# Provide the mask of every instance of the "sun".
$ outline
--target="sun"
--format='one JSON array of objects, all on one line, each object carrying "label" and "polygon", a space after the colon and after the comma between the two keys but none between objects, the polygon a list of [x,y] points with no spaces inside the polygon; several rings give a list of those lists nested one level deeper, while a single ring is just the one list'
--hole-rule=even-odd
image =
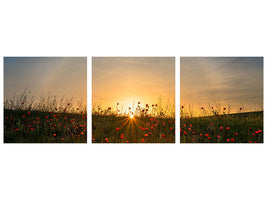
[{"label": "sun", "polygon": [[134,115],[132,114],[130,114],[130,119],[134,119]]}]

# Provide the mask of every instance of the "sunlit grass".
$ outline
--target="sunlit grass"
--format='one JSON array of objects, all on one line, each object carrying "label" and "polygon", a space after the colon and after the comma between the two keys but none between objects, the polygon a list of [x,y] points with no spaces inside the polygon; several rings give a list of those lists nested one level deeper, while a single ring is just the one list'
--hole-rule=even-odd
[{"label": "sunlit grass", "polygon": [[240,107],[237,113],[231,115],[229,107],[225,107],[217,108],[213,107],[206,108],[202,106],[199,107],[199,110],[194,111],[198,113],[197,115],[192,111],[188,112],[188,108],[185,106],[181,106],[180,111],[181,116],[180,121],[180,142],[183,143],[263,143],[263,111],[253,112],[244,112],[244,107]]},{"label": "sunlit grass", "polygon": [[[119,108],[113,110],[111,106],[106,109],[102,109],[99,105],[93,112],[92,117],[92,139],[93,143],[175,143],[175,118],[170,116],[165,113],[161,106],[157,104],[148,105],[148,104],[143,105],[139,102],[136,107],[128,107],[128,112],[121,113]],[[157,114],[158,107],[162,108],[160,114]],[[173,108],[172,112],[172,116],[175,116],[175,111]]]}]

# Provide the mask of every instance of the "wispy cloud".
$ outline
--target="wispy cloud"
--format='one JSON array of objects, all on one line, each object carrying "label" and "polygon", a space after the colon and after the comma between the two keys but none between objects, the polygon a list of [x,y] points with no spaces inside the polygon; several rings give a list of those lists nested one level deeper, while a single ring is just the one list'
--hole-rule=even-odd
[{"label": "wispy cloud", "polygon": [[205,105],[214,98],[222,104],[237,107],[243,103],[248,110],[253,110],[261,106],[262,108],[263,98],[263,58],[261,57],[218,57],[181,57],[181,104]]},{"label": "wispy cloud", "polygon": [[71,97],[76,98],[80,101],[81,99],[86,103],[87,87],[87,58],[69,57],[4,57],[4,80],[5,96],[6,98],[12,96],[16,93],[20,93],[22,91],[26,88],[30,90],[33,95],[37,97],[44,93],[53,95],[62,96],[64,95],[71,98]]},{"label": "wispy cloud", "polygon": [[160,96],[171,101],[174,101],[175,93],[175,67],[174,58],[164,57],[94,57],[93,60],[92,79],[93,89],[93,103],[99,103],[102,98],[103,100],[103,104],[110,105],[114,104],[118,101],[130,101],[145,100],[151,102],[157,100]]}]

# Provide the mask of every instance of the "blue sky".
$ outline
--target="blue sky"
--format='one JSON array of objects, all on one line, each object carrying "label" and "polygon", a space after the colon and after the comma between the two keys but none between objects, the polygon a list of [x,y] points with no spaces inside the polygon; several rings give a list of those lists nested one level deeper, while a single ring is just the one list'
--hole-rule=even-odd
[{"label": "blue sky", "polygon": [[43,94],[46,95],[55,95],[59,97],[64,95],[68,98],[78,99],[86,102],[87,86],[87,58],[71,57],[4,57],[4,95],[6,99],[20,93],[26,88],[31,91],[32,95],[38,97]]},{"label": "blue sky", "polygon": [[199,107],[200,106],[206,106],[210,103],[216,102],[224,106],[231,106],[234,113],[243,103],[246,111],[261,110],[263,106],[263,57],[181,57],[181,81],[180,83],[181,87],[180,96],[181,105],[191,105]]}]

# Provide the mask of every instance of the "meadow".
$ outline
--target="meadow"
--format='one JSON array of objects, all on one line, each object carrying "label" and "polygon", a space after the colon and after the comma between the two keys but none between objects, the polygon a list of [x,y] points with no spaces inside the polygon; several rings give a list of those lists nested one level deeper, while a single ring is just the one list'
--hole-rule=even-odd
[{"label": "meadow", "polygon": [[27,92],[4,101],[4,143],[87,143],[87,114],[86,107],[82,106],[79,107],[74,104],[72,100],[67,101],[62,98],[59,101],[57,97],[40,97],[38,100],[28,96]]},{"label": "meadow", "polygon": [[183,143],[263,143],[263,111],[249,112],[245,112],[243,107],[240,107],[238,113],[230,113],[230,108],[223,107],[225,108],[216,109],[212,107],[208,108],[200,107],[199,112],[197,117],[190,116],[189,111],[183,106],[181,106],[180,111],[181,115],[180,122],[180,142]]},{"label": "meadow", "polygon": [[127,112],[121,113],[118,107],[114,108],[109,107],[103,110],[100,106],[93,108],[92,121],[92,142],[95,143],[175,143],[175,109],[165,108],[157,104],[147,105],[142,106],[139,101],[137,107],[129,107]]}]

